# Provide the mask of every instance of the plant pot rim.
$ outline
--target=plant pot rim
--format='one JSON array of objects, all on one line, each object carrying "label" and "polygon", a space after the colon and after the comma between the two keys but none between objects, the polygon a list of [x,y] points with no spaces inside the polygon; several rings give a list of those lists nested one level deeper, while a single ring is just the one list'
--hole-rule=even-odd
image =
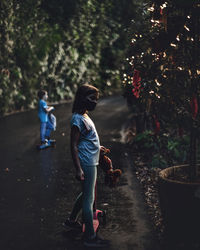
[{"label": "plant pot rim", "polygon": [[189,164],[186,164],[182,165],[172,166],[164,169],[159,172],[159,178],[167,182],[171,183],[184,185],[191,186],[199,186],[200,184],[200,182],[185,182],[178,180],[173,180],[168,178],[168,174],[173,171],[180,168],[189,168]]}]

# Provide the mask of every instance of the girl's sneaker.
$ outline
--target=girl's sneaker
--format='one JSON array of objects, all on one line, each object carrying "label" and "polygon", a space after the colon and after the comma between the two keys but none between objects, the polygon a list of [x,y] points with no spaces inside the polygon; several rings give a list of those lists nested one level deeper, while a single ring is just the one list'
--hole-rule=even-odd
[{"label": "girl's sneaker", "polygon": [[90,239],[86,238],[84,240],[84,246],[89,247],[97,247],[102,248],[100,247],[105,247],[109,246],[109,242],[110,244],[109,240],[104,240],[97,236],[95,237]]},{"label": "girl's sneaker", "polygon": [[76,221],[72,221],[69,219],[68,219],[63,223],[62,224],[65,229],[74,229],[82,231],[80,230],[82,230],[82,226],[80,222]]},{"label": "girl's sneaker", "polygon": [[38,149],[44,149],[48,147],[49,146],[48,142],[44,141],[46,142],[41,142],[41,143],[38,147]]},{"label": "girl's sneaker", "polygon": [[57,143],[56,142],[56,140],[54,139],[50,139],[49,138],[48,143],[53,144]]}]

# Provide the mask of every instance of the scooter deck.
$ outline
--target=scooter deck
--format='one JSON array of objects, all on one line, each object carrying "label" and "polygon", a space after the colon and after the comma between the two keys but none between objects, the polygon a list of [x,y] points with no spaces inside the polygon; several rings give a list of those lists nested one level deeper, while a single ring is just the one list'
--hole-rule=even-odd
[{"label": "scooter deck", "polygon": [[[93,219],[93,223],[94,231],[97,232],[99,227],[99,223],[98,219]],[[82,231],[83,232],[85,232],[85,224],[83,224]]]},{"label": "scooter deck", "polygon": [[[101,222],[101,224],[105,224],[106,222],[106,215],[105,211],[99,210],[98,209],[94,212],[93,217],[93,223],[94,231],[97,232],[100,224],[100,220]],[[83,224],[82,228],[82,232],[85,232],[85,224]]]},{"label": "scooter deck", "polygon": [[41,150],[51,147],[55,147],[56,143],[57,142],[53,141],[51,143],[51,140],[48,144],[38,145],[35,147],[39,150]]}]

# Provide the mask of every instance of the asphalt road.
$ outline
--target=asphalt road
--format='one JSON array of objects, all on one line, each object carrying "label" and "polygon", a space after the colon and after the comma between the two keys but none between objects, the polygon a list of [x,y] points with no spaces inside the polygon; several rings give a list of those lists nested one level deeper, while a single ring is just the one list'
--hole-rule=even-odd
[{"label": "asphalt road", "polygon": [[[67,103],[56,107],[55,114],[57,118],[57,129],[51,136],[57,140],[56,148],[51,148],[41,151],[36,151],[36,146],[39,141],[39,124],[36,110],[11,115],[0,119],[0,136],[1,140],[0,151],[0,250],[84,250],[80,235],[64,231],[61,224],[69,214],[76,196],[80,190],[79,184],[74,177],[74,170],[70,154],[69,143],[71,108],[71,103]],[[131,159],[128,153],[128,147],[121,142],[122,127],[130,115],[123,97],[117,96],[101,99],[95,111],[91,115],[100,137],[101,144],[111,149],[110,157],[113,162],[114,168],[120,168],[123,172],[119,185],[114,189],[105,186],[101,169],[99,169],[98,180],[98,208],[106,210],[107,214],[107,225],[100,228],[100,235],[112,241],[109,250],[160,250],[147,212],[140,187],[133,173]]]}]

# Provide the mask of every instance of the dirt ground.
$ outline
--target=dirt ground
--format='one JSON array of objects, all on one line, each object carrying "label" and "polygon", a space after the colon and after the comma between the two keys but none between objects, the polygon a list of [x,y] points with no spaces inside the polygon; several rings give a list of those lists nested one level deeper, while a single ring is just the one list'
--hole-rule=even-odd
[{"label": "dirt ground", "polygon": [[[57,118],[57,129],[52,135],[57,141],[56,148],[51,148],[41,151],[36,151],[36,145],[39,141],[39,124],[35,110],[5,117],[0,119],[1,142],[0,147],[1,160],[0,173],[0,188],[1,192],[0,201],[0,250],[79,250],[83,249],[81,235],[64,231],[61,225],[68,215],[75,199],[80,190],[79,184],[74,177],[74,171],[69,148],[69,140],[71,109],[71,103],[56,106],[55,114]],[[98,208],[105,210],[107,215],[107,224],[100,228],[99,234],[112,242],[109,250],[161,250],[149,216],[140,185],[133,171],[133,163],[129,154],[129,147],[122,142],[123,133],[122,129],[130,115],[122,96],[103,98],[91,116],[95,123],[100,137],[101,145],[111,149],[110,158],[112,159],[114,168],[120,168],[123,173],[120,182],[116,188],[108,188],[104,183],[103,172],[99,168],[98,179]]]}]

